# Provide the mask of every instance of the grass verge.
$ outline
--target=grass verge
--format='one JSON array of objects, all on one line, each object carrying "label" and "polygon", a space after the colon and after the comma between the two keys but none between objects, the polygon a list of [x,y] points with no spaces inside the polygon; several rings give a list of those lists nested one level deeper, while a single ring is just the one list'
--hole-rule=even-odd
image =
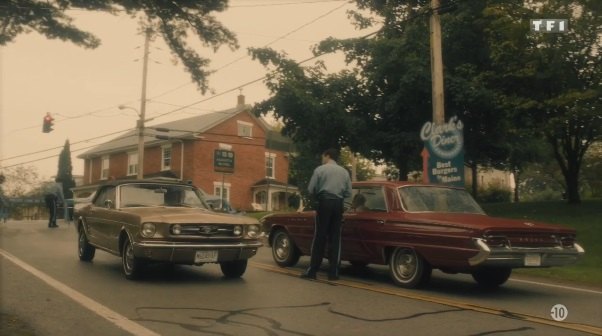
[{"label": "grass verge", "polygon": [[571,205],[561,201],[514,203],[484,204],[483,208],[490,216],[526,219],[564,225],[577,229],[577,241],[586,251],[584,257],[576,264],[570,266],[534,269],[515,269],[516,274],[522,274],[530,276],[543,277],[553,279],[602,287],[602,200],[587,200],[577,205]]}]

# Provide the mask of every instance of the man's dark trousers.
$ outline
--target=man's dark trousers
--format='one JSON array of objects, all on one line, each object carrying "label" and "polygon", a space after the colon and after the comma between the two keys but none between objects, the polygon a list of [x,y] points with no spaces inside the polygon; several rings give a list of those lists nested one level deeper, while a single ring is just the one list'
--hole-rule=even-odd
[{"label": "man's dark trousers", "polygon": [[49,220],[48,227],[53,227],[57,226],[56,222],[57,208],[57,198],[55,195],[49,194],[45,196],[45,202],[47,207],[49,211]]},{"label": "man's dark trousers", "polygon": [[329,262],[330,266],[329,273],[329,277],[338,277],[339,266],[340,262],[341,234],[342,223],[343,203],[342,199],[335,199],[323,198],[319,200],[313,243],[312,241],[310,267],[306,273],[313,276],[316,274],[322,262],[327,238],[329,247]]}]

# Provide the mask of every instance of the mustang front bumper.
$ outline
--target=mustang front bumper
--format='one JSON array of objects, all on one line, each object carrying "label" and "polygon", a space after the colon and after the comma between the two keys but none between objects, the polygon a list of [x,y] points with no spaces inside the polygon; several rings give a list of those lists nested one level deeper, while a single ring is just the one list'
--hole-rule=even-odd
[{"label": "mustang front bumper", "polygon": [[[157,261],[191,265],[215,262],[223,262],[236,260],[249,259],[257,253],[257,249],[263,245],[261,242],[255,241],[249,242],[223,243],[182,243],[160,242],[145,242],[133,243],[134,253],[136,257]],[[198,259],[199,253],[214,255],[215,259]]]},{"label": "mustang front bumper", "polygon": [[527,267],[540,267],[561,266],[575,263],[586,252],[580,245],[576,243],[571,247],[563,247],[559,246],[555,247],[525,248],[527,247],[489,247],[483,239],[474,239],[475,244],[479,250],[477,254],[468,260],[470,266],[501,266],[514,268]]}]

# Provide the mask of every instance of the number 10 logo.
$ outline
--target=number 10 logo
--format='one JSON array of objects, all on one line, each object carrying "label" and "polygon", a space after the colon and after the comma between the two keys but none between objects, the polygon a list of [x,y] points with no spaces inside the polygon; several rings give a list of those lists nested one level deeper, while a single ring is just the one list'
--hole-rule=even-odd
[{"label": "number 10 logo", "polygon": [[567,318],[568,314],[568,310],[567,307],[561,304],[557,304],[552,307],[551,312],[551,317],[556,321],[563,321]]}]

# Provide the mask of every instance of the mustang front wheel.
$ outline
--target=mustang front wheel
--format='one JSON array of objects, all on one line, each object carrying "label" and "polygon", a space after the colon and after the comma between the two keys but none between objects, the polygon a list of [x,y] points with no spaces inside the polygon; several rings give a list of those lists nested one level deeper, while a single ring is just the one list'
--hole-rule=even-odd
[{"label": "mustang front wheel", "polygon": [[407,288],[415,288],[427,283],[430,279],[432,268],[417,252],[410,248],[397,247],[390,256],[389,263],[390,273],[393,280],[399,286]]},{"label": "mustang front wheel", "polygon": [[220,263],[221,270],[225,277],[230,278],[236,278],[240,277],[245,273],[247,266],[247,258],[242,260],[237,260],[225,262]]},{"label": "mustang front wheel", "polygon": [[79,230],[78,239],[78,253],[80,261],[90,261],[94,258],[95,252],[95,247],[90,244],[87,238],[84,228],[80,226]]},{"label": "mustang front wheel", "polygon": [[278,265],[282,267],[286,267],[293,266],[297,263],[300,257],[300,253],[298,249],[295,245],[287,232],[283,230],[279,230],[274,233],[272,244],[272,252],[273,258]]},{"label": "mustang front wheel", "polygon": [[126,278],[131,280],[138,279],[143,271],[144,265],[144,261],[136,257],[135,258],[133,247],[129,239],[127,237],[123,243],[122,256],[122,269],[124,274]]},{"label": "mustang front wheel", "polygon": [[511,274],[512,270],[511,268],[499,267],[482,267],[472,272],[473,279],[481,286],[487,288],[494,288],[498,287],[506,282],[509,278]]}]

